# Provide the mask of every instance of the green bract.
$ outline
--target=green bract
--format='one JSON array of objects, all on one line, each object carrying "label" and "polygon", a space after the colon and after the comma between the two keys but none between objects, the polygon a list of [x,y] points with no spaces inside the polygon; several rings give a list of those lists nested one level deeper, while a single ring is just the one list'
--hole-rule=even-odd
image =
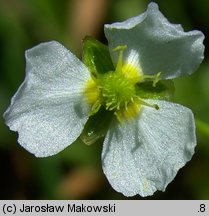
[{"label": "green bract", "polygon": [[82,57],[83,62],[89,69],[92,75],[107,73],[105,72],[110,71],[114,70],[114,68],[110,55],[109,51],[107,46],[94,39],[90,37],[86,37],[83,41],[83,59]]},{"label": "green bract", "polygon": [[130,18],[124,22],[105,25],[105,32],[108,42],[108,47],[92,38],[86,37],[83,43],[83,63],[68,50],[59,43],[54,41],[40,44],[31,49],[26,51],[26,75],[24,81],[11,100],[11,104],[4,114],[5,121],[11,130],[19,132],[18,142],[26,149],[38,157],[47,157],[58,153],[80,137],[88,146],[99,140],[103,141],[102,160],[103,171],[113,188],[127,196],[139,195],[144,196],[152,195],[156,190],[164,191],[166,187],[175,177],[179,169],[185,165],[192,157],[196,143],[194,119],[192,111],[186,107],[170,102],[174,92],[173,82],[168,79],[190,74],[197,68],[203,59],[204,47],[203,43],[204,35],[199,31],[184,32],[180,25],[171,24],[162,14],[155,3],[150,3],[146,12],[136,17]]}]

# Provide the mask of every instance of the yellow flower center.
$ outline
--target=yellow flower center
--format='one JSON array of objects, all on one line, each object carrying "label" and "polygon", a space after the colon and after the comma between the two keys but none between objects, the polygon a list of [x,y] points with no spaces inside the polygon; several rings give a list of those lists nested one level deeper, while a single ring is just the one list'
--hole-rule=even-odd
[{"label": "yellow flower center", "polygon": [[111,71],[104,74],[101,78],[100,83],[100,87],[103,101],[105,102],[106,109],[111,110],[119,110],[122,108],[127,107],[127,106],[131,101],[136,93],[134,84],[121,73],[116,73],[115,71]]},{"label": "yellow flower center", "polygon": [[134,118],[140,110],[141,105],[146,105],[158,109],[157,105],[148,104],[141,99],[136,94],[136,84],[148,78],[153,80],[153,87],[157,83],[160,73],[154,76],[150,75],[142,75],[141,71],[136,67],[128,63],[123,63],[123,52],[126,46],[119,46],[114,49],[114,51],[119,51],[118,60],[115,71],[110,71],[104,74],[100,74],[95,78],[87,81],[86,86],[85,84],[84,94],[87,101],[92,107],[91,115],[95,114],[99,110],[102,105],[109,111],[113,111],[119,121],[121,122],[123,118],[127,119]]}]

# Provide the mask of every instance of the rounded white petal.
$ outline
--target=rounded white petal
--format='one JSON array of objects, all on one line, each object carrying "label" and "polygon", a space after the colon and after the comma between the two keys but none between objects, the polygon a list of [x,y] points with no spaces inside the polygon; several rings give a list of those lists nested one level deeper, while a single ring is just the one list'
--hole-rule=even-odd
[{"label": "rounded white petal", "polygon": [[44,157],[56,154],[75,141],[80,134],[86,121],[87,121],[89,108],[83,98],[83,92],[84,84],[90,77],[88,70],[74,55],[60,44],[58,42],[52,41],[53,42],[43,43],[27,51],[26,52],[26,76],[24,81],[12,99],[9,107],[4,114],[4,116],[6,123],[12,131],[17,131],[19,135],[18,142],[26,149],[38,157]]},{"label": "rounded white petal", "polygon": [[185,165],[187,161],[189,161],[194,153],[194,149],[196,145],[196,141],[194,120],[192,112],[187,108],[180,105],[164,101],[156,100],[146,100],[147,102],[158,105],[161,109],[157,110],[153,108],[143,107],[137,118],[131,121],[125,121],[120,124],[112,124],[105,138],[102,154],[103,170],[113,188],[117,191],[122,193],[126,196],[132,196],[138,194],[144,197],[151,195],[157,190],[164,191],[166,187],[175,177],[179,169]]},{"label": "rounded white petal", "polygon": [[161,79],[168,79],[180,76],[190,74],[197,68],[204,58],[204,44],[203,46],[204,35],[199,31],[193,31],[185,32],[181,26],[182,25],[171,24],[163,15],[159,10],[157,4],[153,2],[149,4],[146,12],[136,17],[131,18],[123,22],[109,25],[105,25],[105,34],[108,40],[110,52],[114,63],[117,63],[118,53],[113,51],[114,48],[120,45],[127,45],[127,48],[124,52],[124,60],[129,62],[129,55],[133,54],[133,49],[138,55],[139,61],[143,74],[155,74],[161,71]]}]

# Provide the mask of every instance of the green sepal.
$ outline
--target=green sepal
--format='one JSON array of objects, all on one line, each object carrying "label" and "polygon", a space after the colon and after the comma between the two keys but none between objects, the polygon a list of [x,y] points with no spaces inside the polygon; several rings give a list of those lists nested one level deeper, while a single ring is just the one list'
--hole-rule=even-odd
[{"label": "green sepal", "polygon": [[113,112],[105,110],[103,107],[94,115],[90,116],[86,124],[85,125],[83,130],[80,136],[81,140],[87,145],[90,145],[94,143],[101,138],[103,138],[105,135],[113,118],[114,114]]},{"label": "green sepal", "polygon": [[153,87],[153,83],[152,81],[144,82],[137,84],[136,89],[137,94],[140,98],[149,99],[157,99],[170,100],[173,98],[175,89],[174,84],[172,80],[162,80],[158,82],[155,87]]},{"label": "green sepal", "polygon": [[109,71],[113,71],[115,69],[114,68],[110,55],[108,47],[95,39],[91,37],[88,36],[84,38],[83,43],[83,54],[82,58],[83,62],[89,69],[93,76],[97,77],[97,74],[103,74]]}]

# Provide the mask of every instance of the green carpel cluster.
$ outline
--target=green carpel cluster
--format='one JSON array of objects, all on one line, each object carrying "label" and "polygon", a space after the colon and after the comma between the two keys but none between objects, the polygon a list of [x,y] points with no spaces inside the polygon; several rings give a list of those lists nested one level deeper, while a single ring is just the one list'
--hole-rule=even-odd
[{"label": "green carpel cluster", "polygon": [[114,71],[110,71],[105,74],[102,75],[100,79],[100,87],[102,98],[102,100],[106,108],[106,109],[111,110],[117,109],[118,110],[121,108],[126,107],[132,101],[135,94],[136,94],[135,85],[121,73],[118,73]]}]

